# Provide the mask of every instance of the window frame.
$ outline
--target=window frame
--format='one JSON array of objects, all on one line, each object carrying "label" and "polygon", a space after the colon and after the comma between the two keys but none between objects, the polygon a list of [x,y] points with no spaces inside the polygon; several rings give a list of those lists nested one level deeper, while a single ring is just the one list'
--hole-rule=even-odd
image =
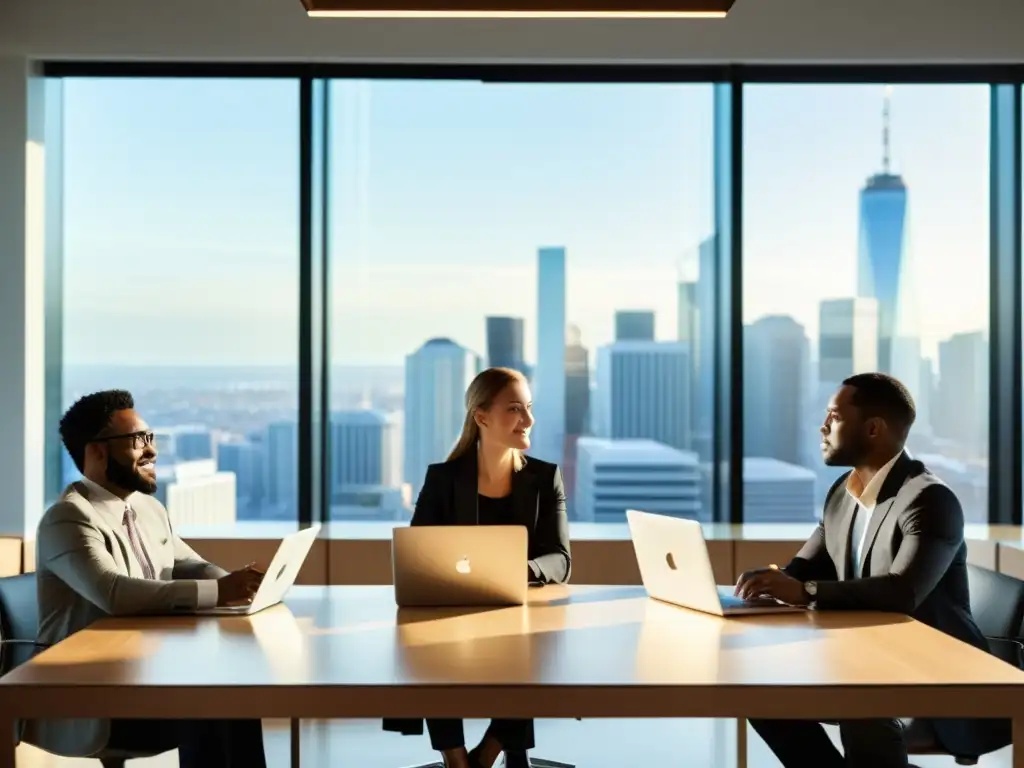
[{"label": "window frame", "polygon": [[[1022,351],[1022,140],[1024,64],[676,65],[583,64],[577,65],[486,64],[344,64],[69,61],[43,61],[42,75],[59,82],[69,78],[283,78],[299,80],[300,164],[298,500],[297,521],[300,527],[329,520],[330,320],[328,222],[329,135],[328,80],[343,79],[466,80],[515,83],[706,83],[715,86],[714,174],[715,221],[718,244],[715,274],[715,385],[712,495],[716,522],[743,524],[743,335],[742,331],[743,243],[743,91],[746,84],[985,84],[991,87],[990,212],[990,279],[989,524],[1022,525],[1022,370],[1018,361]],[[47,424],[56,424],[61,360],[52,364],[63,348],[59,321],[47,325],[47,387],[53,387],[52,376],[58,375],[57,399],[47,399]],[[48,250],[47,275],[61,276],[63,248]],[[51,466],[53,450],[47,453],[47,499],[59,493]],[[61,318],[61,306],[50,292],[46,317]]]}]

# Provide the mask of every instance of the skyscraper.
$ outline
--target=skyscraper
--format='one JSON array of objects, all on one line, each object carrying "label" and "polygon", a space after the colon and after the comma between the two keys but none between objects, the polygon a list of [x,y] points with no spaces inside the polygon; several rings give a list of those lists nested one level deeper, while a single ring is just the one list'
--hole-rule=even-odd
[{"label": "skyscraper", "polygon": [[177,426],[153,428],[158,449],[162,457],[179,461],[187,461],[214,458],[213,441],[213,436],[207,427],[200,425],[177,425]]},{"label": "skyscraper", "polygon": [[172,464],[157,465],[157,475],[158,487],[154,497],[166,506],[172,524],[176,526],[219,524],[233,524],[236,520],[237,509],[236,476],[233,472],[219,471],[213,458],[197,460],[176,462]]},{"label": "skyscraper", "polygon": [[819,308],[818,370],[816,380],[808,382],[808,396],[805,400],[804,430],[801,439],[804,460],[799,462],[810,468],[816,479],[817,491],[821,499],[844,469],[824,465],[820,456],[820,436],[814,427],[821,425],[830,400],[838,389],[842,381],[853,374],[878,370],[878,304],[874,298],[844,298],[821,301]]},{"label": "skyscraper", "polygon": [[479,369],[479,360],[476,355],[447,338],[434,338],[426,342],[415,352],[406,357],[405,370],[405,400],[404,479],[411,485],[413,501],[418,494],[429,464],[444,461],[461,432],[465,417],[465,392]]},{"label": "skyscraper", "polygon": [[846,378],[855,373],[871,372],[878,370],[878,305],[876,300],[869,298],[843,298],[822,301],[819,306],[819,317],[818,380],[825,389],[833,390]]},{"label": "skyscraper", "polygon": [[680,342],[625,341],[603,346],[598,350],[597,373],[598,379],[594,412],[595,431],[598,436],[615,439],[648,439],[682,450],[689,450],[692,440],[690,428],[690,371],[688,346]]},{"label": "skyscraper", "polygon": [[676,449],[651,440],[612,440],[584,436],[578,442],[579,466],[576,484],[578,519],[593,522],[623,523],[627,509],[635,509],[683,518],[710,521],[710,510],[702,508],[700,491],[701,477],[696,454]]},{"label": "skyscraper", "polygon": [[745,327],[743,344],[744,356],[744,454],[749,457],[773,458],[791,464],[803,464],[805,457],[808,425],[802,415],[806,412],[809,381],[809,343],[803,327],[789,316],[766,316]]},{"label": "skyscraper", "polygon": [[615,312],[615,341],[653,341],[655,337],[655,312],[646,310],[620,310]]},{"label": "skyscraper", "polygon": [[931,419],[937,435],[951,442],[942,452],[950,457],[964,461],[986,457],[988,453],[988,407],[989,401],[988,340],[982,331],[956,334],[939,344],[938,405]]},{"label": "skyscraper", "polygon": [[590,402],[590,378],[588,349],[582,345],[579,328],[571,325],[568,330],[565,357],[566,382],[565,429],[567,435],[578,435],[586,434]]},{"label": "skyscraper", "polygon": [[693,349],[698,349],[694,344],[699,337],[699,328],[698,285],[696,281],[681,279],[677,285],[677,340],[690,344]]},{"label": "skyscraper", "polygon": [[577,461],[577,443],[580,436],[589,433],[590,389],[589,356],[588,351],[582,344],[579,328],[571,325],[567,332],[565,355],[566,377],[566,398],[565,402],[566,430],[561,468],[567,494],[567,506],[570,519],[578,519],[575,501],[575,484]]},{"label": "skyscraper", "polygon": [[219,443],[217,447],[217,471],[233,473],[237,479],[235,483],[237,503],[237,508],[247,513],[238,519],[258,519],[261,505],[264,497],[265,469],[265,459],[262,452],[262,446],[248,440],[238,440]]},{"label": "skyscraper", "polygon": [[266,430],[265,453],[267,465],[266,497],[271,508],[268,517],[281,516],[294,516],[296,512],[295,507],[298,501],[297,470],[298,455],[297,450],[297,421],[277,421],[268,424]]},{"label": "skyscraper", "polygon": [[920,373],[917,392],[911,392],[914,398],[917,415],[914,426],[913,434],[917,437],[930,437],[933,433],[933,405],[935,401],[935,397],[937,382],[933,361],[927,358],[922,358],[920,368]]},{"label": "skyscraper", "polygon": [[336,412],[331,416],[331,492],[334,497],[356,486],[377,486],[398,487],[400,483],[399,469],[396,465],[394,446],[398,439],[396,423],[389,415],[381,411],[368,409]]},{"label": "skyscraper", "polygon": [[566,399],[565,340],[566,332],[566,253],[563,247],[551,247],[538,250],[537,319],[537,362],[533,380],[534,412],[536,423],[533,432],[530,454],[544,460],[561,463],[566,425],[565,403]]},{"label": "skyscraper", "polygon": [[701,242],[695,253],[688,254],[681,265],[677,293],[677,340],[688,345],[690,352],[691,431],[693,436],[691,448],[697,452],[703,462],[712,462],[714,418],[715,380],[714,360],[716,339],[716,277],[717,237],[713,235]]},{"label": "skyscraper", "polygon": [[816,475],[810,469],[770,458],[756,457],[745,457],[743,475],[743,519],[750,522],[767,523],[797,523],[814,521],[821,514],[821,506],[815,499]]},{"label": "skyscraper", "polygon": [[493,367],[507,367],[526,374],[524,357],[524,323],[523,318],[499,316],[491,316],[486,318],[486,330],[488,366]]},{"label": "skyscraper", "polygon": [[878,369],[893,374],[894,342],[900,329],[902,303],[907,300],[905,275],[907,242],[907,188],[902,177],[890,171],[890,112],[891,88],[886,88],[883,114],[883,147],[882,170],[869,178],[860,195],[858,274],[857,296],[864,298],[875,298],[878,303]]}]

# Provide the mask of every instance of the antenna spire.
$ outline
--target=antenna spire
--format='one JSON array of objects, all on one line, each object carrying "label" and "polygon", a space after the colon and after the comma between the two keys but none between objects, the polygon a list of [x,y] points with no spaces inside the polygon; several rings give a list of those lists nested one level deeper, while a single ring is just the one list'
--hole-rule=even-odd
[{"label": "antenna spire", "polygon": [[887,175],[890,173],[890,110],[892,94],[892,85],[886,85],[884,91],[883,114],[883,132],[882,136],[883,144],[883,173]]}]

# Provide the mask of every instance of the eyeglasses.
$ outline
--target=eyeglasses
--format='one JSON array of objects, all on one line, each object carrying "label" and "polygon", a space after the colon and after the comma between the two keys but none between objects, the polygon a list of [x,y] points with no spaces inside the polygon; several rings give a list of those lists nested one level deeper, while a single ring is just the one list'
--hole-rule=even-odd
[{"label": "eyeglasses", "polygon": [[126,433],[95,438],[90,442],[108,442],[120,439],[131,439],[133,449],[139,450],[152,445],[155,439],[155,435],[153,431],[146,430],[130,433]]}]

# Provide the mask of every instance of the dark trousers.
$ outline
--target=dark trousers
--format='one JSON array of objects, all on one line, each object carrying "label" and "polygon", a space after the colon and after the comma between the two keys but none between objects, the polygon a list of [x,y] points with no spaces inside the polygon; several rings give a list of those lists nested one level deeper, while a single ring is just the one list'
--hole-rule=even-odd
[{"label": "dark trousers", "polygon": [[163,720],[121,719],[112,721],[108,749],[121,751],[156,754],[177,749],[181,768],[267,768],[261,720]]},{"label": "dark trousers", "polygon": [[885,719],[857,719],[838,722],[845,757],[837,750],[820,723],[810,721],[788,720],[750,720],[751,726],[768,745],[785,768],[908,768],[907,749],[903,734],[903,726],[899,720]]},{"label": "dark trousers", "polygon": [[[532,720],[495,719],[490,722],[487,733],[495,738],[506,751],[527,751],[534,747],[534,728]],[[465,747],[463,721],[459,719],[427,719],[426,723],[430,738],[432,748],[438,752]]]}]

